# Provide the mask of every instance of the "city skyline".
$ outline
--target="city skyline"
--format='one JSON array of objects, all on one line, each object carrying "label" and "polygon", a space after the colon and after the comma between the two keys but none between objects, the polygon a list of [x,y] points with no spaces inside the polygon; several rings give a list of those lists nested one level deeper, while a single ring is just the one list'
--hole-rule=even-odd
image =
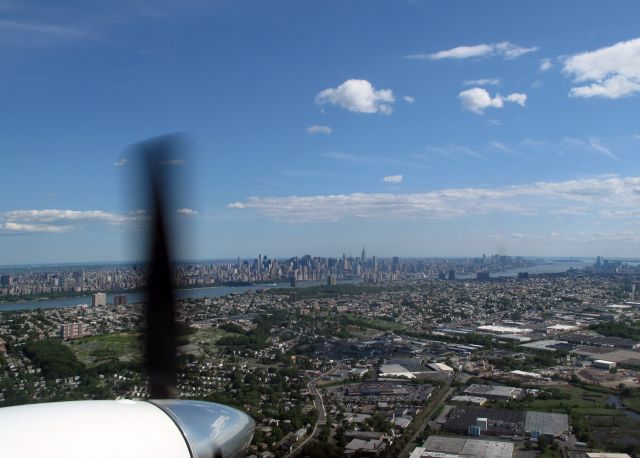
[{"label": "city skyline", "polygon": [[629,0],[606,6],[596,1],[515,5],[504,0],[491,9],[478,4],[432,1],[331,3],[263,2],[177,3],[169,1],[111,5],[31,4],[27,6],[9,1],[0,5],[0,54],[4,61],[1,153],[4,197],[0,206],[0,265],[132,261],[145,258],[138,225],[146,219],[131,193],[137,159],[128,146],[149,137],[179,130],[188,134],[190,154],[165,163],[188,178],[189,188],[175,198],[176,231],[181,235],[176,259],[250,258],[265,247],[272,254],[358,252],[363,243],[380,256],[461,256],[497,252],[509,255],[631,258],[640,256],[638,212],[640,181],[638,110],[640,42],[635,19],[640,5]]}]

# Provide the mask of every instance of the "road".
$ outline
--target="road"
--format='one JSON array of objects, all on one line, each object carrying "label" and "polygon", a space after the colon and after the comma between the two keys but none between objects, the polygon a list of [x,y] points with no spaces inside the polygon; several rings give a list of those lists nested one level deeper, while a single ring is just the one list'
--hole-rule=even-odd
[{"label": "road", "polygon": [[313,430],[288,456],[295,456],[316,434],[319,426],[326,424],[326,411],[322,397],[316,385],[318,381],[319,381],[324,377],[331,374],[342,367],[339,363],[337,366],[321,374],[317,377],[309,382],[307,385],[309,392],[313,394],[315,398],[314,401],[315,407],[318,413],[318,417]]}]

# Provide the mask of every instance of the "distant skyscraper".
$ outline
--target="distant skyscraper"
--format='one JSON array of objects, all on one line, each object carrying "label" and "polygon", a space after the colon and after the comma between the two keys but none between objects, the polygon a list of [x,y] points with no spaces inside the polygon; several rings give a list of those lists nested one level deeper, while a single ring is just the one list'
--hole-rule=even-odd
[{"label": "distant skyscraper", "polygon": [[372,258],[373,268],[373,272],[377,272],[378,268],[377,263],[377,257],[374,255]]},{"label": "distant skyscraper", "polygon": [[366,261],[366,253],[364,245],[362,251],[361,256],[361,260],[363,264],[364,265]]},{"label": "distant skyscraper", "polygon": [[128,298],[126,294],[119,294],[114,296],[114,305],[118,306],[121,305],[127,305],[128,301]]},{"label": "distant skyscraper", "polygon": [[328,275],[327,280],[327,285],[332,286],[338,285],[337,284],[337,276],[334,274],[330,274],[332,275]]},{"label": "distant skyscraper", "polygon": [[448,279],[451,280],[455,280],[456,278],[456,273],[455,269],[450,269],[448,273]]},{"label": "distant skyscraper", "polygon": [[92,295],[92,306],[103,306],[107,305],[107,297],[106,293],[96,293]]},{"label": "distant skyscraper", "polygon": [[295,274],[293,274],[290,278],[290,284],[291,288],[296,288],[297,284],[297,280]]},{"label": "distant skyscraper", "polygon": [[477,272],[477,280],[482,281],[486,281],[490,279],[490,274],[488,271],[485,271],[481,272]]}]

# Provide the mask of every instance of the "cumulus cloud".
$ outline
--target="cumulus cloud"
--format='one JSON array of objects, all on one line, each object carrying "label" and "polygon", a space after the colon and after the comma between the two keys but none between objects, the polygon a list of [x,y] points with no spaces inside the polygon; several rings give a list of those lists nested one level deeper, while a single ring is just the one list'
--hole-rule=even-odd
[{"label": "cumulus cloud", "polygon": [[465,90],[459,93],[458,97],[464,108],[477,114],[483,114],[485,109],[490,107],[497,108],[502,108],[505,102],[510,102],[515,103],[521,106],[525,106],[527,95],[523,93],[513,93],[507,96],[502,96],[498,94],[493,98],[486,89],[476,87]]},{"label": "cumulus cloud", "polygon": [[499,85],[501,81],[499,78],[481,78],[483,79],[479,79],[467,80],[463,81],[463,85],[468,86],[480,86],[495,85]]},{"label": "cumulus cloud", "polygon": [[332,128],[328,126],[322,125],[312,125],[306,129],[306,132],[311,135],[318,134],[331,134],[332,132]]},{"label": "cumulus cloud", "polygon": [[564,60],[563,73],[573,78],[575,83],[587,83],[584,85],[572,87],[569,94],[572,97],[599,97],[615,99],[631,95],[640,92],[640,37],[631,40],[617,43],[611,46],[598,49],[594,51],[580,53],[569,57]]},{"label": "cumulus cloud", "polygon": [[445,219],[469,217],[493,213],[508,213],[524,215],[553,215],[557,217],[579,206],[586,214],[598,219],[614,213],[620,217],[635,211],[640,203],[640,177],[619,177],[615,176],[557,182],[541,182],[530,184],[492,188],[453,188],[421,193],[403,194],[381,193],[362,193],[330,195],[271,197],[252,197],[243,202],[234,202],[226,207],[240,209],[253,209],[262,215],[276,220],[306,222],[325,222],[338,221],[349,218],[416,219]]},{"label": "cumulus cloud", "polygon": [[397,175],[391,175],[383,177],[382,181],[386,183],[401,183],[403,180],[403,175],[399,174]]},{"label": "cumulus cloud", "polygon": [[176,213],[183,216],[194,216],[198,214],[199,213],[195,210],[188,208],[181,208],[176,210]]},{"label": "cumulus cloud", "polygon": [[406,58],[413,59],[441,60],[444,59],[457,59],[476,58],[494,56],[499,56],[508,60],[513,59],[528,53],[538,51],[537,47],[526,48],[506,41],[498,43],[490,44],[481,44],[469,46],[461,46],[445,50],[430,54],[417,54],[406,56]]},{"label": "cumulus cloud", "polygon": [[412,104],[417,100],[412,96],[404,96],[403,98],[407,103]]},{"label": "cumulus cloud", "polygon": [[376,90],[370,82],[366,80],[354,79],[349,79],[335,88],[329,88],[324,90],[317,94],[315,100],[318,105],[323,105],[327,104],[336,105],[353,112],[373,114],[374,113],[391,114],[392,110],[392,104],[396,101],[391,89],[384,89]]},{"label": "cumulus cloud", "polygon": [[552,63],[551,59],[547,58],[543,58],[540,62],[540,66],[539,69],[544,72],[550,70],[552,67]]}]

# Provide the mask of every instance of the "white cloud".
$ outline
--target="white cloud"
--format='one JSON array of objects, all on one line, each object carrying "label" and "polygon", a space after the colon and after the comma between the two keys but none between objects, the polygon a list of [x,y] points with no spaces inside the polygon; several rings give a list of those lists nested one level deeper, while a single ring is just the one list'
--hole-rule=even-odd
[{"label": "white cloud", "polygon": [[252,197],[243,202],[237,202],[227,205],[228,208],[256,210],[262,215],[276,220],[306,222],[338,221],[349,218],[417,219],[444,219],[468,217],[494,213],[507,213],[532,216],[549,215],[560,217],[564,214],[575,215],[574,210],[578,204],[586,215],[598,220],[614,212],[619,217],[636,218],[628,212],[636,212],[640,201],[640,177],[609,177],[574,180],[559,182],[541,182],[522,185],[492,188],[453,188],[421,193],[405,194],[378,193],[372,194],[362,193],[330,195],[273,197]]},{"label": "white cloud", "polygon": [[600,139],[592,136],[585,139],[581,138],[565,137],[557,141],[549,142],[526,138],[513,147],[528,155],[533,154],[549,155],[562,154],[581,155],[585,153],[594,153],[614,159],[619,159],[612,149]]},{"label": "white cloud", "polygon": [[640,92],[640,38],[618,43],[611,46],[598,49],[594,51],[577,54],[566,58],[564,62],[563,74],[573,77],[575,83],[592,83],[584,85],[572,87],[569,94],[572,97],[600,97],[614,99],[631,95]]},{"label": "white cloud", "polygon": [[123,222],[128,218],[126,215],[97,210],[80,211],[76,210],[42,209],[44,210],[16,210],[7,212],[3,215],[7,221],[33,222],[38,223],[68,221],[86,221]]},{"label": "white cloud", "polygon": [[401,183],[403,180],[403,175],[399,175],[401,174],[397,175],[392,175],[383,177],[382,181],[386,183]]},{"label": "white cloud", "polygon": [[[487,158],[473,149],[463,145],[453,144],[446,144],[445,146],[439,147],[429,146],[427,149],[428,152],[438,154],[448,158],[459,160],[463,160],[470,157],[476,159],[487,159]],[[417,158],[428,159],[423,155],[416,155]]]},{"label": "white cloud", "polygon": [[114,166],[119,167],[126,165],[130,161],[126,158],[121,158],[123,159],[120,159],[114,163]]},{"label": "white cloud", "polygon": [[181,208],[176,210],[177,214],[184,216],[194,216],[198,214],[199,213],[195,210],[188,208]]},{"label": "white cloud", "polygon": [[69,231],[72,226],[65,225],[61,226],[57,225],[29,224],[10,222],[0,223],[0,233],[60,233]]},{"label": "white cloud", "polygon": [[538,47],[525,48],[506,41],[504,42],[489,44],[482,44],[470,46],[461,46],[445,50],[430,54],[418,54],[406,56],[406,58],[413,59],[426,59],[430,60],[453,59],[461,59],[479,57],[500,56],[508,60],[513,59],[525,54],[532,52],[537,51]]},{"label": "white cloud", "polygon": [[460,92],[458,96],[464,108],[477,114],[483,114],[485,109],[490,107],[497,108],[501,108],[504,106],[504,102],[509,102],[516,103],[522,106],[525,105],[527,97],[525,93],[513,93],[505,97],[498,94],[493,98],[486,89],[476,87]]},{"label": "white cloud", "polygon": [[[90,31],[64,25],[56,24],[37,23],[14,20],[0,19],[0,41],[30,43],[57,42],[78,39],[96,39],[95,34]],[[24,38],[28,39],[25,42]]]},{"label": "white cloud", "polygon": [[93,224],[100,223],[112,225],[119,225],[135,223],[147,219],[147,213],[141,210],[129,213],[115,213],[98,210],[90,210],[86,211],[54,209],[45,209],[41,210],[15,210],[0,214],[0,232],[43,233],[57,233],[66,232],[84,224]]},{"label": "white cloud", "polygon": [[484,79],[479,79],[467,80],[463,81],[463,85],[468,86],[480,86],[495,85],[499,85],[501,81],[499,78],[482,78]]},{"label": "white cloud", "polygon": [[407,103],[411,104],[415,103],[416,100],[415,97],[411,96],[404,96],[403,98]]},{"label": "white cloud", "polygon": [[551,59],[547,58],[543,58],[540,62],[540,68],[539,66],[540,71],[546,72],[547,71],[551,69],[553,65]]},{"label": "white cloud", "polygon": [[332,132],[332,128],[328,126],[322,125],[312,125],[306,129],[306,132],[311,135],[318,134],[318,133],[325,134],[331,134]]},{"label": "white cloud", "polygon": [[[504,98],[505,101],[516,103],[519,105],[524,107],[526,103],[527,97],[527,95],[523,93],[513,93]],[[499,98],[499,95],[495,96]]]},{"label": "white cloud", "polygon": [[376,90],[368,80],[350,79],[335,88],[329,88],[324,90],[317,94],[315,100],[317,104],[322,105],[327,104],[338,105],[352,112],[365,113],[373,114],[371,113],[391,114],[392,110],[391,104],[396,100],[391,89],[386,89]]}]

